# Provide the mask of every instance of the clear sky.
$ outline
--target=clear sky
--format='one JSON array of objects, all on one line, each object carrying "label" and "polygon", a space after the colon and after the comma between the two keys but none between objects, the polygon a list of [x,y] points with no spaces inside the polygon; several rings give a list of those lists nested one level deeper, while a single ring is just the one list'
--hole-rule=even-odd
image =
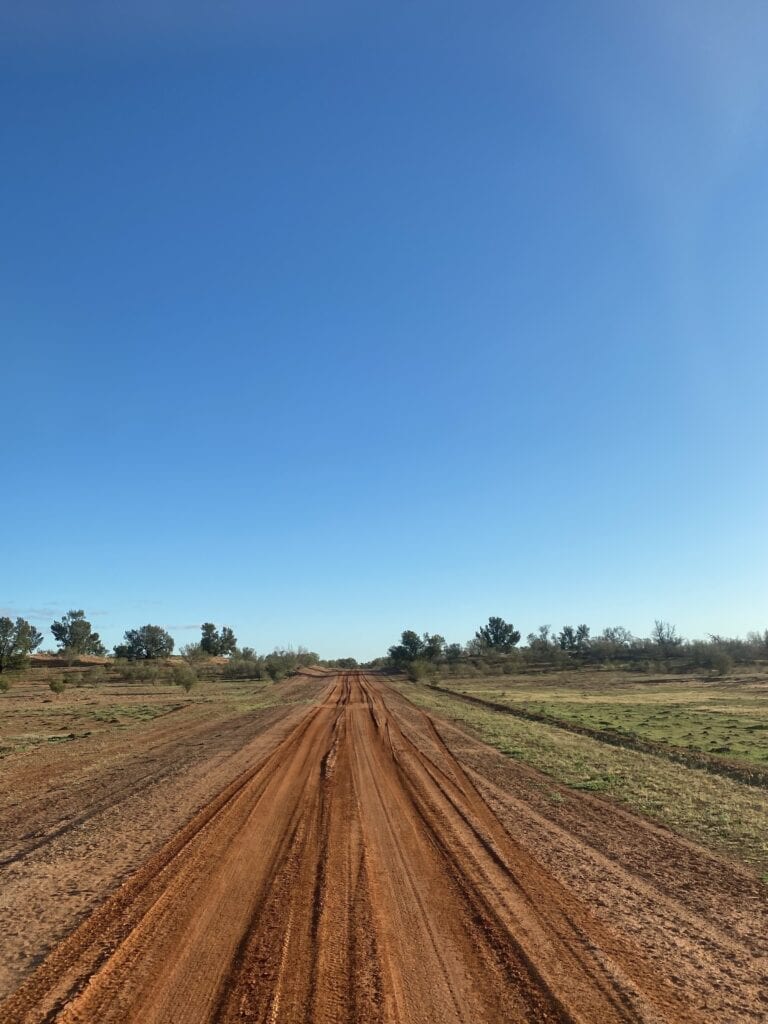
[{"label": "clear sky", "polygon": [[188,643],[203,619],[227,624],[258,650],[300,642],[328,656],[381,654],[406,626],[465,641],[489,614],[501,614],[527,633],[542,623],[620,624],[647,636],[655,617],[673,621],[687,637],[768,627],[768,59],[768,7],[760,0],[359,3],[31,2],[0,7],[0,421],[3,427],[0,606],[47,629],[53,614],[83,606],[110,645],[128,628],[155,621]]}]

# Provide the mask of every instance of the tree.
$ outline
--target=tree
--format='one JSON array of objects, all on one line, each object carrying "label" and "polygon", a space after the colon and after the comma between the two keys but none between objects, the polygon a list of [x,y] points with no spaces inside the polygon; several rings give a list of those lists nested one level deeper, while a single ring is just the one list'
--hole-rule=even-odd
[{"label": "tree", "polygon": [[577,652],[582,653],[588,650],[590,646],[590,627],[585,624],[581,624],[577,626],[576,635],[576,648]]},{"label": "tree", "polygon": [[629,647],[634,643],[634,638],[631,632],[625,628],[620,626],[605,628],[599,639],[603,642],[620,647]]},{"label": "tree", "polygon": [[670,623],[662,620],[655,620],[652,632],[652,641],[665,653],[669,653],[672,649],[681,645],[683,641],[681,637],[677,634],[676,627]]},{"label": "tree", "polygon": [[344,657],[325,662],[329,667],[334,667],[342,669],[353,669],[358,667],[358,661],[353,657]]},{"label": "tree", "polygon": [[558,635],[557,639],[561,649],[567,651],[576,651],[576,632],[572,626],[565,625]]},{"label": "tree", "polygon": [[514,648],[521,638],[521,634],[511,623],[507,623],[504,619],[498,616],[490,616],[486,626],[478,628],[474,638],[486,647],[503,652],[509,652]]},{"label": "tree", "polygon": [[397,665],[402,665],[411,663],[418,659],[434,660],[442,654],[445,644],[445,639],[439,634],[430,635],[427,631],[421,636],[413,630],[402,631],[400,644],[391,646],[388,651],[389,658]]},{"label": "tree", "polygon": [[585,623],[575,627],[565,625],[557,637],[557,641],[561,649],[573,653],[585,653],[590,647],[590,629]]},{"label": "tree", "polygon": [[42,643],[43,635],[25,619],[19,617],[14,621],[8,617],[0,617],[0,673],[7,669],[21,668],[29,655]]},{"label": "tree", "polygon": [[124,643],[115,647],[114,652],[116,657],[132,660],[148,660],[169,656],[174,648],[174,640],[162,627],[155,625],[146,625],[135,629],[126,631],[124,635]]},{"label": "tree", "polygon": [[190,665],[207,660],[209,656],[207,652],[202,647],[200,643],[191,643],[181,646],[178,653]]},{"label": "tree", "polygon": [[213,623],[207,622],[201,626],[201,634],[200,647],[210,656],[230,655],[236,650],[237,640],[233,631],[229,626],[223,626],[219,632]]},{"label": "tree", "polygon": [[54,621],[51,626],[51,632],[58,643],[60,651],[67,651],[77,655],[89,654],[94,655],[103,655],[107,652],[97,632],[92,631],[91,623],[85,619],[85,614],[83,610],[71,610],[59,620]]},{"label": "tree", "polygon": [[425,633],[423,636],[423,656],[428,660],[432,661],[440,657],[445,647],[445,638],[438,634],[431,634]]},{"label": "tree", "polygon": [[551,632],[551,628],[549,624],[540,626],[537,633],[529,633],[527,637],[527,643],[530,650],[541,653],[549,652],[556,642],[555,636]]},{"label": "tree", "polygon": [[401,634],[400,644],[391,646],[388,651],[389,656],[395,664],[401,664],[413,661],[420,657],[423,653],[423,642],[419,634],[412,630],[404,630]]}]

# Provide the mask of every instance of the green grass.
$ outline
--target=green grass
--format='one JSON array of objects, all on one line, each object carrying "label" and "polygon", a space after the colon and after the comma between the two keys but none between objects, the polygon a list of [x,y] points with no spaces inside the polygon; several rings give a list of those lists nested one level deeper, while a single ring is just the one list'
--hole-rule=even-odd
[{"label": "green grass", "polygon": [[532,766],[571,788],[610,797],[631,810],[665,824],[686,837],[761,868],[768,868],[768,801],[764,790],[668,761],[666,758],[608,745],[597,740],[542,723],[526,721],[488,709],[473,706],[427,687],[399,682],[398,687],[413,702],[471,729],[478,737],[509,756]]},{"label": "green grass", "polygon": [[90,712],[88,716],[96,721],[111,724],[129,724],[149,721],[178,709],[184,705],[178,704],[150,705],[146,704],[114,704],[98,708]]},{"label": "green grass", "polygon": [[605,729],[651,741],[768,767],[768,685],[758,683],[730,684],[703,682],[699,680],[651,685],[646,681],[628,685],[594,674],[580,678],[576,675],[553,685],[510,684],[510,680],[484,680],[448,679],[440,684],[478,698],[507,705],[513,709],[537,713],[596,729]]}]

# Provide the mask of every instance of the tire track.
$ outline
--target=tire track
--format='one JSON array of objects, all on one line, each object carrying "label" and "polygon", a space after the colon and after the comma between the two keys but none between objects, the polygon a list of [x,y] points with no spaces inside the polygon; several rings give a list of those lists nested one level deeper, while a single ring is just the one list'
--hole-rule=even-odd
[{"label": "tire track", "polygon": [[425,714],[424,746],[404,734],[386,685],[355,671],[337,676],[268,756],[241,775],[73,932],[0,1008],[0,1019],[18,1024],[192,1024],[248,1022],[263,1024],[513,1024],[517,1022],[575,1024],[698,1024],[699,1019],[629,944],[602,924],[511,839]]}]

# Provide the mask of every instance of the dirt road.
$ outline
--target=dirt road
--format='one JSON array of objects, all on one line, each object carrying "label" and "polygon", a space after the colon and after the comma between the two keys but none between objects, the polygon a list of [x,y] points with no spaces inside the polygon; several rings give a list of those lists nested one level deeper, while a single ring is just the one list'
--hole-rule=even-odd
[{"label": "dirt road", "polygon": [[427,715],[421,713],[418,743],[397,710],[402,701],[379,679],[351,672],[317,684],[323,691],[267,756],[241,774],[68,937],[0,1008],[0,1020],[22,1024],[55,1021],[65,1024],[203,1024],[208,1021],[286,1024],[549,1022],[702,1022],[706,1020],[644,950],[610,927],[511,836]]}]

